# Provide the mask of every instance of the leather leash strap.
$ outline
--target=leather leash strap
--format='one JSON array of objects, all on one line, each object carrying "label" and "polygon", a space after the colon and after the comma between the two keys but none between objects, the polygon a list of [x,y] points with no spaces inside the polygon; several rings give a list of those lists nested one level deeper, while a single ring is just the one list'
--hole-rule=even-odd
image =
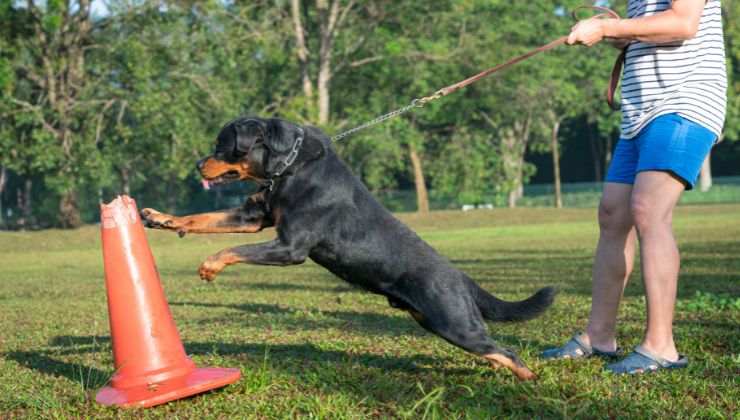
[{"label": "leather leash strap", "polygon": [[[568,36],[563,36],[549,43],[536,48],[527,52],[508,61],[488,69],[464,80],[440,89],[430,96],[425,97],[418,99],[418,106],[422,106],[429,102],[448,95],[494,73],[498,72],[540,53],[548,51],[566,43]],[[611,108],[617,110],[614,105],[614,94],[618,85],[621,74],[626,49],[622,51],[614,65],[607,90],[607,102]],[[591,19],[606,18],[620,19],[620,16],[614,11],[608,8],[599,6],[581,6],[573,10],[572,15],[574,20],[578,21],[577,12],[584,9],[601,11],[602,13],[593,16]]]},{"label": "leather leash strap", "polygon": [[[438,90],[433,95],[415,99],[409,104],[367,122],[361,125],[331,137],[331,141],[337,141],[365,129],[425,105],[430,102],[450,94],[494,73],[498,72],[535,55],[552,49],[566,43],[568,36],[564,36],[530,51],[461,81]],[[606,94],[608,103],[611,109],[618,110],[619,106],[614,106],[614,94],[618,86],[625,57],[626,47],[619,56],[613,67],[608,88]],[[579,6],[572,13],[574,20],[578,21],[577,12],[584,9],[600,11],[600,13],[591,17],[591,19],[604,18],[620,19],[619,15],[609,8],[598,6]]]},{"label": "leather leash strap", "polygon": [[626,55],[627,48],[625,47],[620,53],[615,62],[610,76],[609,84],[607,88],[606,99],[607,103],[612,110],[617,111],[621,109],[621,104],[614,104],[614,96],[616,91],[619,84]]},{"label": "leather leash strap", "polygon": [[425,97],[419,99],[419,105],[423,105],[431,101],[450,94],[475,82],[492,74],[502,70],[540,53],[547,51],[564,44],[567,40],[569,36],[563,36],[549,43],[534,49],[522,55],[516,57],[504,63],[500,64],[452,85],[443,88],[439,90],[432,95]]}]

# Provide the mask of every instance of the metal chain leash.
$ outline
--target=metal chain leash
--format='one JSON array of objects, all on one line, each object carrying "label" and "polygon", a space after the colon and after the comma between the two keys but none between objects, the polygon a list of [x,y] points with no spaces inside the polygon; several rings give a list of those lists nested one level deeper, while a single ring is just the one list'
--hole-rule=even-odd
[{"label": "metal chain leash", "polygon": [[424,101],[421,99],[414,99],[410,104],[380,116],[361,125],[341,133],[332,137],[330,141],[337,141],[353,134],[357,132],[378,124],[395,117],[403,114],[415,108],[419,108],[429,101]]}]

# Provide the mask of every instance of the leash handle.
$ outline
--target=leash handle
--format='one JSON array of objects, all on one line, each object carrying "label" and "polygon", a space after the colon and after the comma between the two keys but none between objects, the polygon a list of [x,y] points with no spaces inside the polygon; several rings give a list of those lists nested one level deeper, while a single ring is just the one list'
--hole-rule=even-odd
[{"label": "leash handle", "polygon": [[579,11],[583,10],[587,10],[591,11],[596,10],[602,12],[602,13],[592,16],[591,18],[607,18],[621,19],[620,15],[612,9],[606,7],[593,5],[582,5],[575,8],[571,13],[571,15],[576,22],[582,20],[577,15]]},{"label": "leash handle", "polygon": [[[614,64],[611,72],[609,81],[606,92],[606,101],[611,110],[617,111],[622,107],[618,104],[615,105],[614,97],[619,84],[627,50],[625,46],[621,51]],[[574,20],[578,21],[580,20],[577,15],[579,11],[584,9],[601,11],[601,13],[592,17],[593,18],[606,18],[621,19],[618,13],[606,7],[600,6],[589,6],[583,5],[574,9],[571,14]]]},{"label": "leash handle", "polygon": [[615,104],[614,97],[619,84],[626,55],[627,50],[626,46],[620,53],[613,66],[608,86],[607,85],[606,99],[607,103],[612,110],[617,111],[621,109],[621,104]]}]

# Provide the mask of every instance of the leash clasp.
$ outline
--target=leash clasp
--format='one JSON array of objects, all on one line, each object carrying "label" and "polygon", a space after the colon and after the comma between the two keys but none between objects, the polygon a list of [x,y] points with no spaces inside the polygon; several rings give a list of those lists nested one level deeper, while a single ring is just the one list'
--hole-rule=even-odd
[{"label": "leash clasp", "polygon": [[446,95],[444,89],[442,89],[437,91],[432,95],[420,98],[414,99],[411,104],[412,106],[420,108],[424,106],[428,103],[438,99]]}]

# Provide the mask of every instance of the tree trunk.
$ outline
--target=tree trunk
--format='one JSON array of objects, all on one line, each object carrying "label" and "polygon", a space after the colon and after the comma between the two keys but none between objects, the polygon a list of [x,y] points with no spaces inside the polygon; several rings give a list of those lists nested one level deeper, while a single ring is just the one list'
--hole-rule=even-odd
[{"label": "tree trunk", "polygon": [[710,151],[703,163],[701,168],[700,175],[700,191],[705,192],[709,191],[712,186],[711,163],[711,151]]},{"label": "tree trunk", "polygon": [[409,144],[409,153],[413,169],[417,200],[417,211],[420,213],[429,213],[429,206],[428,193],[425,182],[421,160],[414,146]]},{"label": "tree trunk", "polygon": [[129,169],[124,167],[120,169],[120,173],[123,193],[130,196],[130,174]]},{"label": "tree trunk", "polygon": [[510,129],[504,130],[501,142],[501,153],[503,161],[505,178],[511,187],[508,193],[508,206],[512,208],[516,207],[518,199],[523,198],[523,177],[524,155],[526,151],[529,138],[531,119],[531,115],[527,115],[524,120],[516,121]]},{"label": "tree trunk", "polygon": [[32,224],[33,215],[32,212],[32,192],[33,182],[30,177],[25,180],[24,187],[24,192],[23,196],[24,200],[22,211],[23,209],[23,216],[26,221],[28,225]]},{"label": "tree trunk", "polygon": [[179,185],[178,180],[172,177],[167,185],[167,189],[166,206],[167,212],[172,214],[176,212],[177,202],[177,189]]},{"label": "tree trunk", "polygon": [[593,134],[593,130],[589,128],[587,131],[589,136],[589,142],[592,159],[594,166],[594,178],[596,182],[601,183],[603,179],[602,173],[603,161],[601,149],[595,138]]},{"label": "tree trunk", "polygon": [[562,208],[561,183],[560,175],[559,152],[558,134],[561,121],[556,119],[553,126],[552,131],[551,145],[552,149],[553,168],[554,184],[555,195],[554,200],[554,204],[556,208]]},{"label": "tree trunk", "polygon": [[300,65],[303,91],[306,98],[311,98],[313,95],[313,88],[309,72],[309,51],[306,45],[306,41],[305,37],[306,31],[301,19],[301,4],[300,0],[291,0],[291,12],[293,21],[297,52]]},{"label": "tree trunk", "polygon": [[330,104],[330,88],[329,86],[331,77],[330,66],[330,62],[322,60],[320,68],[317,88],[318,92],[318,97],[319,115],[318,120],[319,124],[324,125],[329,122]]},{"label": "tree trunk", "polygon": [[24,228],[31,225],[32,213],[32,207],[31,198],[33,182],[31,178],[26,178],[24,181],[24,187],[18,190],[17,205],[20,211],[21,215],[17,223],[20,228]]},{"label": "tree trunk", "polygon": [[334,37],[336,36],[336,27],[339,10],[339,0],[333,0],[330,5],[328,0],[317,0],[316,4],[320,17],[320,36],[319,59],[319,68],[317,84],[319,115],[318,120],[319,124],[324,125],[329,122],[330,104],[330,82],[332,75],[332,54]]},{"label": "tree trunk", "polygon": [[7,172],[6,167],[0,165],[0,227],[4,226],[4,215],[3,200],[2,202],[3,197],[4,189],[7,182]]},{"label": "tree trunk", "polygon": [[82,223],[77,198],[76,192],[71,190],[67,190],[62,195],[59,206],[60,216],[60,221],[63,228],[78,228]]},{"label": "tree trunk", "polygon": [[612,156],[612,138],[608,135],[606,139],[605,153],[604,168],[608,168],[611,162]]},{"label": "tree trunk", "polygon": [[520,179],[520,183],[513,189],[508,193],[508,208],[516,208],[518,200],[523,197],[523,186]]}]

